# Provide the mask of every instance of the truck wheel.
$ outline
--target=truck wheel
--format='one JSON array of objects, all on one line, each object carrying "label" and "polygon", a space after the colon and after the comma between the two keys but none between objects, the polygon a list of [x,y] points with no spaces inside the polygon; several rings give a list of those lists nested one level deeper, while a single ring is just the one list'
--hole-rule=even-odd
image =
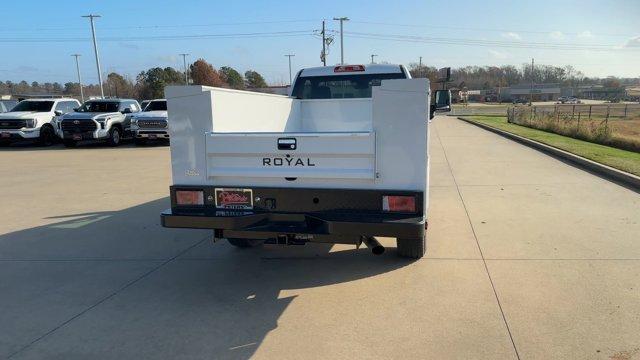
[{"label": "truck wheel", "polygon": [[75,140],[65,140],[67,139],[63,140],[63,143],[65,147],[70,148],[76,147],[77,143]]},{"label": "truck wheel", "polygon": [[263,240],[251,239],[227,238],[228,242],[232,245],[236,247],[243,248],[250,248],[259,246],[263,244]]},{"label": "truck wheel", "polygon": [[40,130],[40,137],[39,135],[38,143],[42,146],[50,146],[54,143],[55,139],[55,134],[53,129],[49,126],[42,126]]},{"label": "truck wheel", "polygon": [[109,132],[108,144],[113,147],[115,147],[119,145],[121,140],[121,134],[119,128],[115,127],[113,127]]},{"label": "truck wheel", "polygon": [[398,238],[397,241],[397,251],[399,256],[408,258],[419,259],[423,257],[426,252],[426,235],[420,239]]}]

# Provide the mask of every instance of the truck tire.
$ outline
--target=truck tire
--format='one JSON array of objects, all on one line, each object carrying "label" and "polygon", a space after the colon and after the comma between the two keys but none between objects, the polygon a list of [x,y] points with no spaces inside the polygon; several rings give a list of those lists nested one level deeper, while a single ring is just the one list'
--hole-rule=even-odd
[{"label": "truck tire", "polygon": [[70,140],[66,139],[62,141],[65,147],[70,148],[76,147],[77,143],[75,140]]},{"label": "truck tire", "polygon": [[409,258],[415,259],[419,259],[423,257],[426,252],[426,236],[424,236],[420,239],[397,238],[397,252],[399,256]]},{"label": "truck tire", "polygon": [[116,147],[121,144],[120,143],[122,134],[121,133],[120,129],[118,127],[114,127],[109,131],[109,135],[108,142],[109,146]]},{"label": "truck tire", "polygon": [[40,130],[40,135],[38,141],[39,145],[44,146],[52,146],[55,141],[55,133],[52,127],[47,125],[43,125]]},{"label": "truck tire", "polygon": [[263,240],[251,239],[227,238],[228,242],[232,245],[236,247],[243,248],[250,248],[259,246],[263,244]]}]

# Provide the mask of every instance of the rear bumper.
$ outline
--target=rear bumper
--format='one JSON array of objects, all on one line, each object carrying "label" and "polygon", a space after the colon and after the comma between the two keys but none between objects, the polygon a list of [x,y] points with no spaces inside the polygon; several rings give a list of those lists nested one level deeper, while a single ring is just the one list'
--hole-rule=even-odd
[{"label": "rear bumper", "polygon": [[426,222],[424,218],[420,216],[411,215],[369,214],[365,215],[349,214],[294,214],[272,213],[242,213],[227,211],[218,211],[214,214],[175,214],[169,209],[160,214],[162,226],[172,228],[188,228],[220,230],[224,232],[224,237],[269,239],[279,236],[291,236],[309,241],[324,242],[349,243],[357,242],[361,236],[373,236],[420,239],[424,236]]},{"label": "rear bumper", "polygon": [[[181,186],[171,188],[172,208],[161,213],[161,226],[172,228],[214,229],[217,237],[259,239],[272,239],[282,237],[304,241],[338,243],[359,243],[362,236],[370,236],[420,239],[424,237],[426,222],[422,206],[423,192],[371,190],[254,188],[253,193],[263,203],[271,198],[278,208],[270,209],[257,203],[252,210],[219,209],[210,203],[210,196],[213,192],[213,188],[205,188],[205,206],[200,207],[182,208],[176,205],[174,191],[186,189]],[[389,193],[415,196],[418,207],[415,213],[395,213],[382,211],[382,196]]]}]

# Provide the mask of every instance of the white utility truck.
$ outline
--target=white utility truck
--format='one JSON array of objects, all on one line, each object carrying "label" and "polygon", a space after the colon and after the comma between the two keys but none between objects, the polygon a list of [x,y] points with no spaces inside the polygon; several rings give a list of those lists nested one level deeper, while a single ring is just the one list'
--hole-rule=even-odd
[{"label": "white utility truck", "polygon": [[262,244],[304,244],[308,242],[341,243],[359,245],[364,242],[377,255],[385,250],[374,237],[393,237],[397,239],[398,255],[418,259],[426,252],[425,230],[427,225],[429,156],[428,151],[428,123],[436,107],[430,107],[430,88],[428,79],[411,79],[408,71],[401,65],[341,65],[304,69],[297,74],[290,96],[285,96],[200,86],[167,86],[165,93],[168,103],[173,185],[170,189],[171,208],[160,215],[164,227],[214,229],[214,239],[226,238],[233,246],[250,247]]}]

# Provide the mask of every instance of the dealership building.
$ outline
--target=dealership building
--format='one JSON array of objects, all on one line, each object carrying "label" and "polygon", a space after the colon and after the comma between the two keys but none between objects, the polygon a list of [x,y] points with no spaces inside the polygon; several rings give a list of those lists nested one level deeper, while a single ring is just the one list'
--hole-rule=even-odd
[{"label": "dealership building", "polygon": [[528,100],[532,97],[534,101],[556,101],[561,95],[561,90],[560,85],[556,83],[538,84],[528,84],[524,83],[522,84],[513,85],[504,89],[501,95],[502,99],[520,100],[518,99]]}]

